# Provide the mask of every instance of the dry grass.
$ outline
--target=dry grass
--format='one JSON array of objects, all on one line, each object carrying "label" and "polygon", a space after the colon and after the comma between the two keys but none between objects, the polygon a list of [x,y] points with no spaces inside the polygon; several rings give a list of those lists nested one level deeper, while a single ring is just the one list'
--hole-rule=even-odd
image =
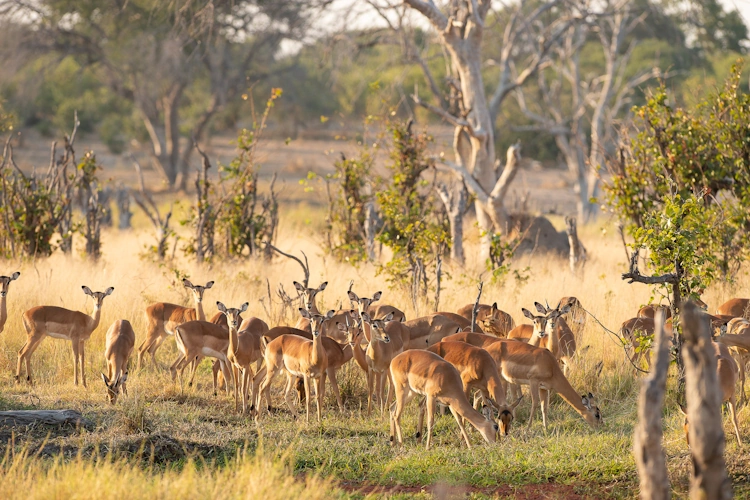
[{"label": "dry grass", "polygon": [[[341,373],[339,382],[346,397],[347,414],[340,416],[329,398],[322,424],[296,424],[285,409],[259,422],[234,414],[232,401],[225,395],[211,396],[208,362],[200,368],[198,386],[182,394],[163,370],[130,371],[129,396],[115,407],[108,405],[98,373],[104,370],[104,333],[111,322],[123,318],[132,321],[139,343],[144,338],[144,307],[156,300],[188,304],[189,298],[178,278],[184,272],[195,282],[217,281],[205,298],[206,315],[213,315],[217,299],[232,307],[249,300],[249,314],[269,318],[259,299],[266,297],[267,278],[273,291],[281,281],[289,291],[293,280],[302,278],[297,264],[283,260],[220,263],[199,267],[185,260],[161,265],[138,257],[149,233],[123,234],[115,231],[104,235],[104,258],[94,266],[78,257],[67,259],[59,255],[32,263],[3,263],[0,275],[20,269],[23,276],[11,285],[8,302],[9,319],[0,341],[0,408],[74,408],[96,422],[93,432],[69,430],[47,436],[47,429],[27,429],[14,437],[0,429],[0,437],[8,454],[0,484],[0,496],[69,497],[74,490],[91,497],[100,483],[110,485],[113,497],[123,488],[134,497],[175,496],[181,492],[190,497],[262,495],[263,488],[278,488],[288,497],[330,494],[333,484],[313,477],[308,473],[356,484],[421,486],[441,482],[486,487],[498,484],[559,483],[574,485],[578,492],[598,496],[632,497],[638,492],[630,441],[636,412],[637,380],[617,341],[588,318],[583,348],[570,381],[577,390],[595,392],[606,422],[600,430],[592,430],[566,405],[555,397],[547,435],[538,421],[529,432],[516,426],[513,436],[492,447],[461,448],[454,421],[438,418],[435,449],[426,452],[409,439],[404,449],[394,450],[387,445],[387,418],[365,418],[360,411],[365,399],[362,371],[350,365]],[[546,299],[553,305],[561,296],[574,295],[604,324],[614,330],[651,298],[647,286],[626,284],[618,277],[626,268],[620,241],[597,225],[581,229],[591,259],[582,278],[570,275],[563,260],[541,256],[522,257],[515,265],[520,277],[511,274],[502,284],[485,283],[484,301],[494,302],[521,321],[520,309]],[[86,344],[87,389],[73,386],[70,343],[47,338],[32,357],[36,386],[15,385],[16,354],[26,339],[20,319],[22,311],[39,304],[53,304],[90,312],[92,304],[79,288],[85,284],[98,291],[114,285],[116,291],[104,301],[101,325]],[[327,279],[329,288],[320,296],[321,308],[339,308],[351,278],[358,294],[384,290],[383,300],[405,309],[410,318],[417,314],[403,293],[389,290],[373,266],[353,267],[333,261],[321,251],[315,239],[317,214],[299,208],[291,223],[284,225],[278,247],[310,256],[312,285]],[[685,495],[689,461],[674,401],[668,398],[665,437],[675,494]],[[452,268],[441,298],[441,310],[454,310],[474,300],[480,264],[471,261],[466,268]],[[737,493],[750,491],[747,473],[749,455],[729,439],[727,457]],[[750,282],[744,273],[732,289],[716,285],[704,297],[713,308],[735,293],[742,295]],[[173,341],[169,338],[158,352],[160,362],[167,365],[177,356]],[[739,414],[741,433],[750,435],[750,418],[744,408]],[[529,401],[519,407],[518,419],[525,424]],[[605,364],[599,379],[592,370],[599,360]],[[413,407],[404,424],[409,427],[416,421]],[[47,458],[42,460],[25,457],[23,449]],[[288,451],[288,462],[269,459]],[[474,257],[477,246],[470,241],[466,252]],[[268,453],[253,455],[261,442]],[[418,313],[432,312],[427,304]],[[284,407],[277,394],[276,405]]]}]

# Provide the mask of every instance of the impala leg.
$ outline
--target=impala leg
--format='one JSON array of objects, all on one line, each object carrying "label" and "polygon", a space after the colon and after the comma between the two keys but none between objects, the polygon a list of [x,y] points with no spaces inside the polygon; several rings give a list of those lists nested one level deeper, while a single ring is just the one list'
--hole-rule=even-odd
[{"label": "impala leg", "polygon": [[424,421],[426,409],[426,398],[420,402],[419,407],[419,411],[417,427],[417,431],[415,435],[417,443],[421,443],[423,434]]},{"label": "impala leg", "polygon": [[78,367],[79,357],[80,343],[75,340],[71,341],[72,345],[73,356],[74,366],[74,385],[78,385],[79,382],[78,377]]},{"label": "impala leg", "polygon": [[191,371],[192,369],[191,377],[188,383],[188,386],[192,388],[194,380],[197,370],[197,369],[201,362],[204,357],[203,355],[199,355],[198,354],[191,364]]},{"label": "impala leg", "polygon": [[323,372],[319,378],[314,378],[312,379],[315,389],[317,396],[317,415],[318,423],[321,423],[322,414],[323,398],[325,390],[324,388],[325,380],[325,372]]},{"label": "impala leg", "polygon": [[540,387],[539,391],[543,424],[544,429],[546,434],[547,428],[547,416],[549,405],[549,390],[541,388]]},{"label": "impala leg", "polygon": [[[23,356],[26,366],[27,382],[29,385],[33,385],[31,365],[30,360],[33,354],[40,344],[44,337],[39,335],[38,337],[34,337],[28,340],[25,347],[22,351],[26,350]],[[21,356],[21,353],[18,355]],[[19,365],[20,367],[20,360]]]},{"label": "impala leg", "polygon": [[248,395],[249,387],[251,383],[251,376],[252,374],[250,365],[241,370],[242,376],[242,411],[243,415],[247,414],[248,406]]},{"label": "impala leg", "polygon": [[[433,396],[429,395],[426,398],[427,425],[427,432],[426,449],[429,450],[431,443],[432,430],[434,423],[434,419],[436,407],[436,400]],[[461,426],[461,424],[458,425]]]},{"label": "impala leg", "polygon": [[242,390],[239,386],[240,382],[240,377],[241,375],[238,367],[233,363],[232,364],[231,369],[233,378],[234,388],[235,412],[239,411],[239,390]]},{"label": "impala leg", "polygon": [[335,370],[331,369],[328,375],[328,379],[330,380],[331,388],[337,401],[338,406],[340,411],[342,412],[345,410],[336,378],[336,374]]},{"label": "impala leg", "polygon": [[284,398],[289,408],[295,419],[299,418],[298,417],[298,413],[293,403],[293,397],[291,391],[295,382],[295,377],[287,372],[287,382],[284,394]]},{"label": "impala leg", "polygon": [[462,417],[461,417],[453,406],[449,406],[451,412],[456,420],[459,427],[461,433],[466,443],[468,448],[472,448],[466,431],[464,422]]},{"label": "impala leg", "polygon": [[740,406],[742,406],[746,401],[745,387],[746,375],[745,370],[745,366],[747,359],[744,354],[740,353],[738,357],[739,357],[739,363],[738,361],[740,372],[741,389],[740,394]]},{"label": "impala leg", "polygon": [[311,394],[309,377],[307,375],[303,375],[303,379],[304,389],[306,400],[305,399],[306,419],[306,423],[309,423],[310,403]]},{"label": "impala leg", "polygon": [[371,412],[371,407],[373,394],[374,376],[374,372],[369,368],[367,373],[368,395],[368,399],[367,416],[369,416]]},{"label": "impala leg", "polygon": [[394,430],[399,444],[403,446],[403,440],[400,419],[406,404],[413,398],[414,394],[408,387],[405,387],[400,390],[396,390],[394,407],[392,411],[392,421],[391,444],[393,444]]},{"label": "impala leg", "polygon": [[530,392],[532,401],[531,408],[529,416],[529,420],[527,426],[530,430],[536,409],[539,404],[539,388],[538,383],[532,383],[530,386]]},{"label": "impala leg", "polygon": [[728,404],[733,425],[738,442],[738,445],[741,449],[742,443],[740,436],[737,419],[736,414],[736,400],[734,395],[728,402]]},{"label": "impala leg", "polygon": [[85,342],[80,340],[79,347],[79,352],[80,368],[82,383],[85,389],[87,386],[85,371]]},{"label": "impala leg", "polygon": [[[258,370],[257,370],[253,378],[253,391],[255,396],[253,398],[251,409],[256,411],[256,415],[260,415],[260,410],[262,406],[262,399],[264,395],[264,391],[267,385],[263,385],[267,378],[268,371],[266,366],[264,366]],[[270,398],[266,395],[267,410],[270,411]]]}]

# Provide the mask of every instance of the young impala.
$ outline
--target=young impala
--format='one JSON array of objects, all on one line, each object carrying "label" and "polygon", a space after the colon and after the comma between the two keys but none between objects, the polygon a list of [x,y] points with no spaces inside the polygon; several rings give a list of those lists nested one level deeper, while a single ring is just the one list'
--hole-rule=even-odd
[{"label": "young impala", "polygon": [[9,276],[0,276],[0,333],[4,332],[4,327],[8,317],[7,310],[7,295],[10,283],[12,281],[16,280],[20,276],[20,272],[16,272]]},{"label": "young impala", "polygon": [[23,315],[23,323],[27,333],[27,341],[19,352],[17,365],[16,382],[20,381],[22,363],[25,361],[26,366],[27,382],[32,385],[32,375],[30,361],[32,355],[41,342],[46,336],[71,341],[74,358],[74,384],[78,386],[78,373],[80,368],[83,386],[86,387],[84,348],[85,342],[99,325],[101,314],[101,309],[104,299],[114,291],[113,287],[108,288],[103,292],[92,292],[88,286],[82,286],[83,292],[94,299],[94,310],[91,316],[84,313],[55,306],[37,306],[26,311]]},{"label": "young impala", "polygon": [[106,334],[105,347],[105,358],[107,366],[107,374],[102,373],[101,375],[107,389],[107,394],[111,404],[115,404],[120,392],[127,396],[127,388],[126,384],[128,376],[129,360],[134,348],[135,340],[135,333],[129,321],[125,320],[118,320],[111,325]]}]

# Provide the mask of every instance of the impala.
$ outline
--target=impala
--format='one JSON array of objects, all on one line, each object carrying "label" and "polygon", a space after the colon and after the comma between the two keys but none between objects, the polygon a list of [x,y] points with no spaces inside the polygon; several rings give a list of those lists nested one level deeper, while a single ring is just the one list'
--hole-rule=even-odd
[{"label": "impala", "polygon": [[665,320],[671,318],[671,310],[670,306],[649,304],[644,306],[643,306],[638,310],[637,317],[642,318],[655,319],[657,311],[664,311],[665,316]]},{"label": "impala", "polygon": [[730,322],[730,333],[717,337],[717,341],[731,348],[736,355],[739,371],[740,391],[740,406],[746,401],[745,390],[746,372],[745,370],[746,364],[750,359],[750,322],[741,319],[737,321]]},{"label": "impala", "polygon": [[[327,288],[328,282],[323,282],[318,288],[310,288],[294,280],[293,284],[301,297],[302,298],[303,308],[313,314],[320,314],[316,301],[316,296]],[[303,330],[310,330],[310,320],[303,316],[299,319],[295,325],[296,328]]]},{"label": "impala", "polygon": [[235,410],[238,410],[238,390],[241,390],[242,400],[242,412],[247,414],[248,406],[248,393],[252,388],[252,402],[256,399],[255,387],[253,383],[254,375],[252,366],[263,357],[261,342],[261,337],[265,323],[260,321],[253,324],[258,331],[246,330],[237,332],[241,321],[240,315],[247,310],[249,303],[245,303],[239,308],[233,308],[227,309],[223,303],[217,301],[217,309],[226,316],[229,330],[229,341],[227,353],[227,357],[231,365],[234,386],[235,404]]},{"label": "impala", "polygon": [[501,340],[500,338],[490,335],[471,332],[460,332],[443,338],[441,342],[454,341],[463,342],[484,349],[491,344]]},{"label": "impala", "polygon": [[389,380],[389,370],[391,361],[395,355],[390,339],[385,329],[385,323],[392,321],[392,313],[381,320],[375,320],[370,317],[367,312],[361,312],[362,322],[370,325],[370,339],[365,354],[368,368],[367,373],[368,402],[367,415],[370,416],[373,393],[374,389],[382,415],[387,402],[384,398],[385,387]]},{"label": "impala", "polygon": [[444,340],[427,349],[427,350],[436,354],[452,364],[459,372],[467,399],[469,399],[472,389],[476,389],[482,396],[486,404],[491,404],[498,411],[498,421],[500,434],[508,436],[510,430],[510,426],[515,417],[515,409],[523,398],[519,398],[512,406],[507,404],[504,380],[500,377],[497,365],[489,353],[483,349],[463,342]]},{"label": "impala", "polygon": [[[172,335],[175,331],[176,327],[184,323],[197,320],[205,321],[206,317],[202,305],[203,296],[205,291],[214,285],[214,281],[207,282],[205,286],[193,285],[188,279],[183,279],[183,285],[191,290],[195,304],[195,308],[190,308],[163,302],[153,304],[146,309],[147,332],[145,341],[138,347],[138,357],[137,366],[140,370],[143,356],[146,351],[150,354],[153,366],[157,366],[155,354],[167,335]],[[179,358],[174,363],[180,362]]]},{"label": "impala", "polygon": [[501,375],[505,380],[513,384],[529,385],[532,401],[532,405],[528,425],[531,426],[536,408],[541,403],[541,408],[544,428],[547,429],[547,414],[549,403],[549,392],[554,390],[586,420],[591,426],[598,426],[602,421],[600,410],[594,405],[592,393],[580,397],[569,383],[552,353],[548,350],[525,343],[512,340],[499,340],[486,347],[487,352],[491,355],[497,364]]},{"label": "impala", "polygon": [[[324,316],[319,314],[311,313],[306,308],[299,308],[301,315],[310,321],[313,339],[309,340],[297,335],[282,335],[270,342],[267,346],[265,351],[266,375],[260,386],[258,398],[258,408],[260,408],[260,398],[270,389],[270,385],[277,374],[283,370],[287,375],[287,382],[284,395],[287,404],[295,418],[299,415],[294,407],[290,392],[294,383],[295,377],[303,377],[306,396],[306,421],[309,422],[310,400],[311,396],[310,383],[311,378],[317,395],[317,418],[320,423],[323,391],[321,382],[325,383],[324,374],[327,368],[327,357],[320,331],[323,323],[334,315],[335,311],[331,310]],[[267,393],[266,398],[270,400]]]},{"label": "impala", "polygon": [[376,292],[371,299],[366,297],[359,298],[356,293],[349,291],[347,293],[350,301],[357,303],[359,313],[366,312],[370,315],[371,318],[384,317],[391,313],[394,321],[402,322],[405,321],[405,316],[402,311],[390,305],[382,304],[374,306],[373,303],[380,300],[382,293],[381,291]]},{"label": "impala", "polygon": [[[181,356],[169,367],[173,382],[179,373],[180,389],[183,390],[183,370],[191,363],[201,357],[210,357],[218,359],[221,364],[221,370],[226,381],[232,380],[229,370],[230,365],[227,356],[227,352],[229,345],[229,333],[222,327],[210,322],[199,320],[186,322],[176,327],[174,333],[175,341]],[[214,394],[216,394],[216,384],[214,380]],[[228,393],[229,388],[228,382],[226,388]]]},{"label": "impala", "polygon": [[[571,360],[576,350],[575,336],[561,316],[568,313],[570,309],[569,303],[563,306],[559,305],[554,309],[548,308],[535,301],[535,307],[542,315],[536,316],[526,309],[522,309],[524,316],[532,320],[533,325],[521,325],[509,333],[508,337],[526,341],[531,345],[547,348],[563,366],[563,372],[567,376],[570,368]],[[527,338],[528,331],[531,330],[531,335]]]},{"label": "impala", "polygon": [[750,299],[744,298],[732,298],[717,308],[716,314],[726,315],[748,319],[750,319]]},{"label": "impala", "polygon": [[425,349],[438,342],[443,338],[456,333],[461,330],[460,326],[455,322],[437,313],[407,321],[403,324],[408,328],[408,342],[404,338],[404,350],[413,349]]},{"label": "impala", "polygon": [[106,334],[105,343],[105,359],[107,366],[107,374],[101,373],[102,379],[107,389],[107,395],[111,404],[115,404],[120,392],[127,396],[127,388],[126,384],[128,376],[129,360],[134,348],[135,340],[135,333],[129,321],[125,320],[118,320],[111,325]]},{"label": "impala", "polygon": [[[497,307],[497,303],[493,303],[491,306],[486,304],[479,304],[476,319],[477,324],[480,324],[482,331],[499,337],[507,337],[508,333],[515,327],[515,323],[510,315]],[[457,313],[471,322],[473,312],[474,304],[469,304],[459,309]]]},{"label": "impala", "polygon": [[575,341],[579,344],[581,344],[583,332],[585,327],[587,314],[579,300],[575,297],[571,296],[567,296],[562,298],[558,303],[564,306],[569,305],[569,312],[561,315],[574,335],[575,337]]},{"label": "impala", "polygon": [[16,280],[20,276],[20,272],[16,272],[9,276],[0,276],[0,333],[4,332],[4,327],[8,317],[7,310],[7,295],[10,283],[12,281]]},{"label": "impala", "polygon": [[32,375],[30,361],[32,355],[41,342],[46,336],[71,341],[74,358],[74,384],[78,386],[78,371],[80,367],[83,386],[86,387],[84,347],[85,342],[99,325],[103,300],[114,291],[113,287],[107,288],[105,292],[92,292],[88,286],[82,286],[83,292],[94,299],[94,310],[91,316],[84,313],[55,306],[37,306],[26,311],[22,318],[27,334],[26,342],[18,354],[16,382],[20,381],[22,363],[25,361],[26,366],[27,382],[32,385]]},{"label": "impala", "polygon": [[454,366],[434,353],[423,350],[409,350],[398,355],[392,360],[390,369],[395,395],[395,401],[391,407],[390,426],[390,438],[392,445],[395,437],[401,445],[403,441],[400,419],[405,407],[416,395],[426,396],[425,408],[420,408],[420,421],[423,420],[425,410],[427,414],[427,432],[426,449],[430,448],[435,409],[438,402],[448,406],[457,422],[461,433],[468,447],[471,445],[462,420],[467,419],[482,435],[486,442],[495,443],[498,427],[497,423],[493,422],[474,409],[466,398],[460,375]]}]

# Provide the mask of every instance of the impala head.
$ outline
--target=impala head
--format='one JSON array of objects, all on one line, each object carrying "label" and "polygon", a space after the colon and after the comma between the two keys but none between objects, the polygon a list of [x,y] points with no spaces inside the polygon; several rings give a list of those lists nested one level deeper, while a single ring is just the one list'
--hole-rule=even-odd
[{"label": "impala head", "polygon": [[485,418],[485,422],[478,426],[477,428],[488,443],[492,443],[496,442],[499,427],[498,423],[493,420],[493,408],[487,405],[483,405],[481,412]]},{"label": "impala head", "polygon": [[503,332],[507,332],[507,325],[505,323],[506,319],[498,308],[496,302],[492,304],[489,315],[485,317],[481,320],[481,324],[483,332],[491,333],[498,335]]},{"label": "impala head", "polygon": [[227,308],[224,304],[217,300],[217,306],[218,310],[226,316],[228,324],[231,329],[237,330],[242,321],[241,314],[247,310],[250,303],[246,302],[239,308]]},{"label": "impala head", "polygon": [[306,310],[310,311],[315,303],[315,299],[316,295],[324,290],[327,286],[328,282],[324,282],[317,288],[308,288],[296,281],[293,282],[295,288],[302,297],[303,301],[303,305]]},{"label": "impala head", "polygon": [[508,436],[511,428],[511,424],[515,418],[515,410],[523,398],[522,394],[515,403],[508,405],[509,404],[498,406],[498,412],[497,423],[499,427],[499,433],[504,436]]},{"label": "impala head", "polygon": [[595,398],[593,394],[589,391],[588,395],[582,395],[582,404],[588,411],[583,415],[585,420],[594,427],[596,427],[604,422],[599,408],[595,403]]},{"label": "impala head", "polygon": [[82,286],[83,292],[87,295],[91,296],[95,302],[95,309],[100,309],[102,305],[103,301],[105,297],[110,295],[114,290],[113,286],[108,288],[103,292],[92,292],[88,286]]},{"label": "impala head", "polygon": [[122,387],[122,384],[127,381],[128,374],[126,371],[123,376],[119,377],[112,381],[102,372],[101,375],[103,381],[107,389],[107,395],[108,399],[111,404],[115,404],[116,402]]},{"label": "impala head", "polygon": [[205,290],[210,289],[214,285],[214,281],[207,282],[205,286],[194,285],[187,279],[183,279],[183,285],[187,288],[191,289],[196,303],[201,303],[203,299],[203,295]]},{"label": "impala head", "polygon": [[362,312],[361,314],[363,322],[368,323],[371,328],[371,338],[375,340],[390,343],[390,338],[385,329],[386,323],[392,321],[393,317],[393,313],[391,313],[379,320],[372,319],[367,312]]},{"label": "impala head", "polygon": [[20,276],[20,272],[15,272],[10,276],[0,276],[0,298],[8,296],[7,295],[10,282],[16,280]]},{"label": "impala head", "polygon": [[532,321],[534,328],[534,332],[538,334],[541,338],[547,335],[547,320],[546,309],[540,304],[535,302],[535,305],[538,311],[542,313],[542,315],[537,316],[530,311],[522,307],[522,312],[524,316]]},{"label": "impala head", "polygon": [[351,301],[356,303],[360,313],[368,311],[369,308],[372,304],[380,299],[382,295],[381,290],[375,293],[372,298],[363,297],[361,298],[357,296],[357,294],[352,291],[348,291],[348,297]]},{"label": "impala head", "polygon": [[362,331],[361,326],[361,318],[356,310],[350,310],[350,315],[353,320],[350,320],[349,316],[345,316],[345,323],[337,323],[337,328],[345,334],[346,336],[347,343],[354,345]]},{"label": "impala head", "polygon": [[316,338],[321,335],[321,328],[324,322],[334,316],[335,312],[334,310],[330,310],[324,315],[313,313],[304,308],[298,308],[302,316],[310,321],[311,331],[313,337]]}]

